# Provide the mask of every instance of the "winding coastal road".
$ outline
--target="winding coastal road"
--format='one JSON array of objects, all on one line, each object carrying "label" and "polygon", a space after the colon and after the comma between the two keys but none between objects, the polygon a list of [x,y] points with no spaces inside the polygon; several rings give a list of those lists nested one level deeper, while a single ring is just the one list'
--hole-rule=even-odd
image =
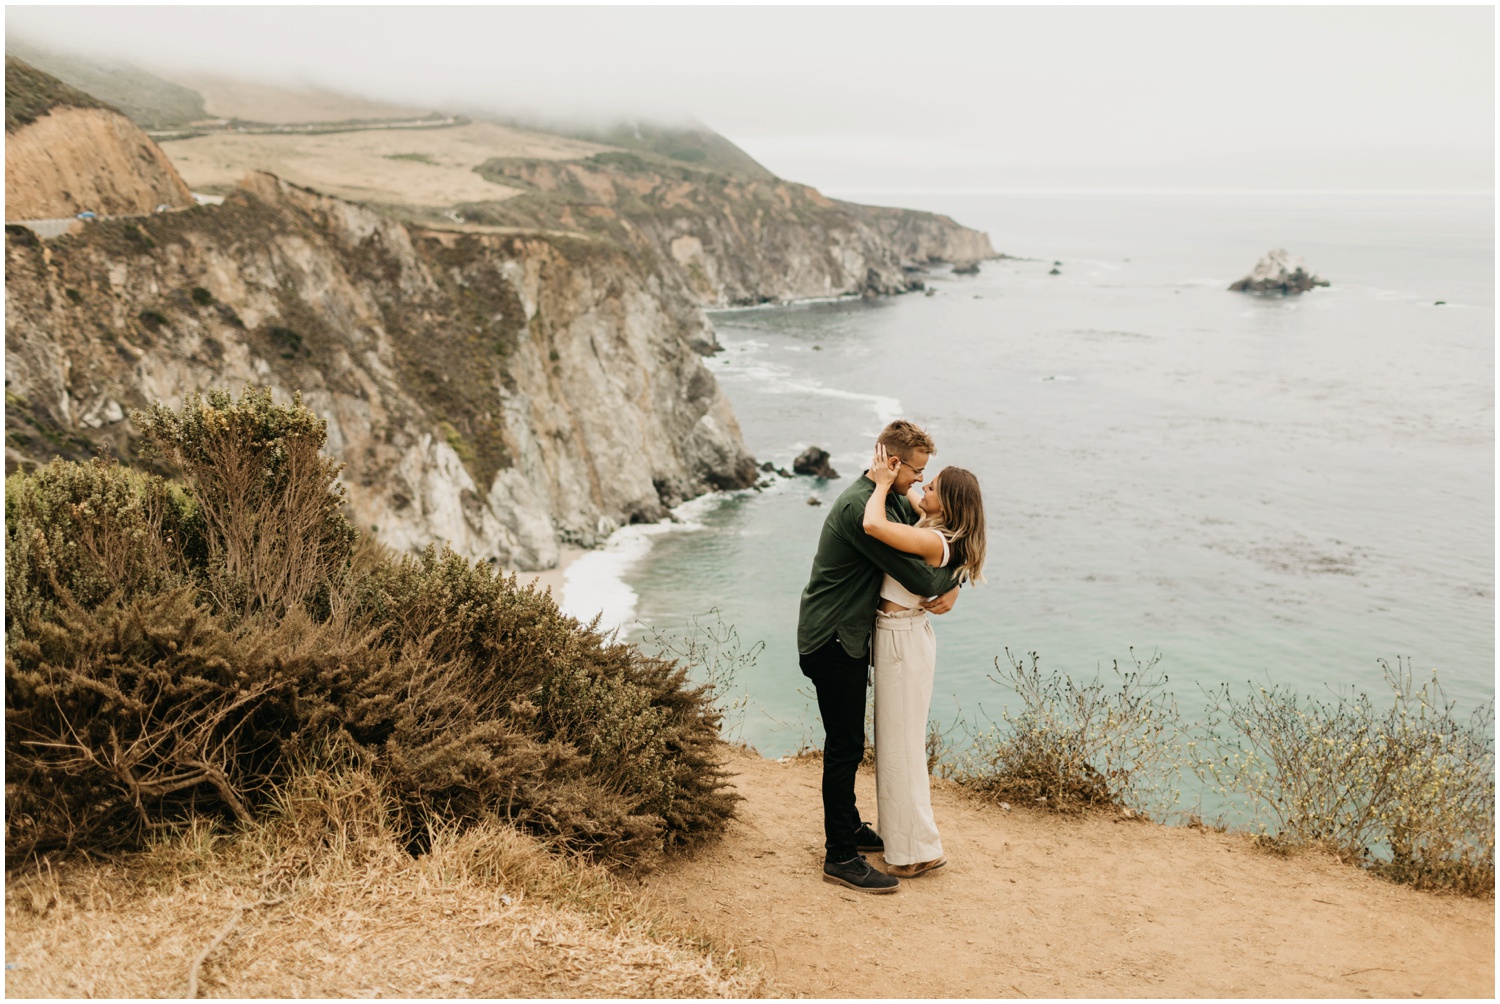
[{"label": "winding coastal road", "polygon": [[[5,220],[5,226],[17,225],[26,227],[43,240],[53,239],[87,225],[88,221],[75,216],[70,217],[23,220]],[[221,204],[224,197],[207,195],[192,193],[197,204]],[[95,219],[125,219],[149,217],[156,214],[123,214],[111,216],[96,216]],[[190,207],[172,207],[160,212],[177,212]]]}]

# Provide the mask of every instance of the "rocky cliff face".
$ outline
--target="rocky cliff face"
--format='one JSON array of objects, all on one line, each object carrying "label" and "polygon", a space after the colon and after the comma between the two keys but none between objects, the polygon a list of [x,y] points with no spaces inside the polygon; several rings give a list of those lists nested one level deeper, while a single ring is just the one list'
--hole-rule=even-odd
[{"label": "rocky cliff face", "polygon": [[698,305],[719,307],[848,294],[891,294],[921,288],[920,268],[936,261],[968,262],[997,256],[987,236],[936,214],[862,206],[829,199],[810,187],[774,179],[736,177],[684,167],[673,168],[626,153],[604,153],[583,161],[492,159],[479,169],[488,179],[525,190],[507,201],[462,206],[463,215],[477,222],[594,232],[625,245],[647,248],[680,277]]},{"label": "rocky cliff face", "polygon": [[112,215],[150,213],[158,205],[181,207],[192,205],[191,193],[168,159],[150,138],[125,116],[12,57],[7,59],[7,130],[5,148],[5,218],[23,220],[71,216],[83,210]]},{"label": "rocky cliff face", "polygon": [[41,244],[24,231],[6,236],[7,466],[89,454],[101,443],[133,457],[137,445],[128,413],[156,399],[175,405],[194,389],[260,383],[284,397],[296,393],[329,423],[329,451],[343,459],[355,518],[397,549],[448,539],[459,552],[528,568],[551,567],[560,542],[595,543],[621,522],[661,518],[667,507],[708,489],[747,486],[756,475],[727,402],[697,354],[712,341],[712,330],[673,279],[606,241],[438,232],[403,225],[367,210],[256,174],[220,206],[93,225],[83,234]]},{"label": "rocky cliff face", "polygon": [[455,211],[391,205],[386,215],[255,173],[220,206],[149,215],[156,204],[188,205],[191,196],[161,152],[114,110],[17,61],[7,60],[7,194],[11,219],[67,215],[82,209],[135,218],[102,220],[47,245],[21,226],[6,228],[7,468],[91,454],[102,445],[134,460],[138,444],[129,413],[158,399],[174,406],[195,390],[255,383],[302,399],[329,423],[329,451],[343,459],[355,518],[400,550],[446,540],[462,553],[528,569],[552,566],[561,543],[595,544],[623,522],[658,519],[674,504],[711,489],[748,486],[756,473],[728,404],[699,356],[717,347],[703,308],[853,293],[874,295],[920,288],[923,265],[995,257],[987,237],[940,216],[838,202],[771,176],[725,141],[679,148],[684,137],[662,133],[636,153],[617,149],[566,162],[503,157],[480,167],[483,176],[525,190],[517,197],[456,207],[469,222],[509,227],[508,232],[458,232],[437,223]]}]

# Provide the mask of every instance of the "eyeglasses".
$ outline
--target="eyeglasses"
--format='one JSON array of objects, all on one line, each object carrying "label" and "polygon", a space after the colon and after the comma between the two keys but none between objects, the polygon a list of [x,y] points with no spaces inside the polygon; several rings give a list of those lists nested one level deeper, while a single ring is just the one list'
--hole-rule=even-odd
[{"label": "eyeglasses", "polygon": [[897,459],[899,463],[911,469],[918,478],[922,478],[925,468],[918,468],[911,465],[903,459],[898,456]]}]

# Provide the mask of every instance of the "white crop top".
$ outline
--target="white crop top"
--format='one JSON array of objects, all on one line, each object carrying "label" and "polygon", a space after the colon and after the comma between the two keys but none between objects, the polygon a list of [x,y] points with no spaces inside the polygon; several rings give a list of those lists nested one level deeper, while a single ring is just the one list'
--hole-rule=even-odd
[{"label": "white crop top", "polygon": [[[919,608],[929,597],[916,596],[889,574],[884,574],[880,591],[880,598],[899,604],[909,609]],[[939,568],[947,565],[951,556],[948,540],[940,531],[934,528],[928,528],[942,540],[942,559]]]}]

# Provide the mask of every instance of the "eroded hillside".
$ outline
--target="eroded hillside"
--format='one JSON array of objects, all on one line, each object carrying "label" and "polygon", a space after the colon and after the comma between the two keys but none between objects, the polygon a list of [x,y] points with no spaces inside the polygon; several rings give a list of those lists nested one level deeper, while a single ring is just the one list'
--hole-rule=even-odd
[{"label": "eroded hillside", "polygon": [[653,272],[609,242],[532,236],[439,233],[408,226],[359,207],[257,174],[221,205],[130,221],[99,221],[80,234],[43,244],[24,233],[7,235],[7,466],[89,453],[106,442],[125,457],[137,454],[128,412],[157,399],[174,405],[194,390],[253,382],[302,399],[329,422],[329,451],[345,460],[353,514],[383,541],[401,549],[447,539],[462,553],[535,569],[555,563],[559,542],[594,543],[623,521],[661,518],[669,506],[709,489],[746,486],[755,476],[732,412],[699,355],[712,347],[712,329],[669,274]]},{"label": "eroded hillside", "polygon": [[856,293],[869,295],[894,294],[922,288],[921,271],[934,261],[969,262],[996,257],[988,237],[936,214],[862,206],[827,198],[813,188],[773,178],[749,178],[651,161],[629,152],[607,152],[581,160],[491,159],[477,169],[488,180],[522,190],[521,194],[504,200],[460,206],[464,218],[488,224],[583,231],[601,234],[625,246],[641,246],[659,252],[667,266],[678,271],[700,305],[718,307]]},{"label": "eroded hillside", "polygon": [[103,214],[150,213],[158,205],[177,207],[192,205],[191,193],[169,160],[147,135],[120,112],[11,56],[6,59],[6,83],[5,204],[7,219],[18,220],[65,217],[87,210]]}]

